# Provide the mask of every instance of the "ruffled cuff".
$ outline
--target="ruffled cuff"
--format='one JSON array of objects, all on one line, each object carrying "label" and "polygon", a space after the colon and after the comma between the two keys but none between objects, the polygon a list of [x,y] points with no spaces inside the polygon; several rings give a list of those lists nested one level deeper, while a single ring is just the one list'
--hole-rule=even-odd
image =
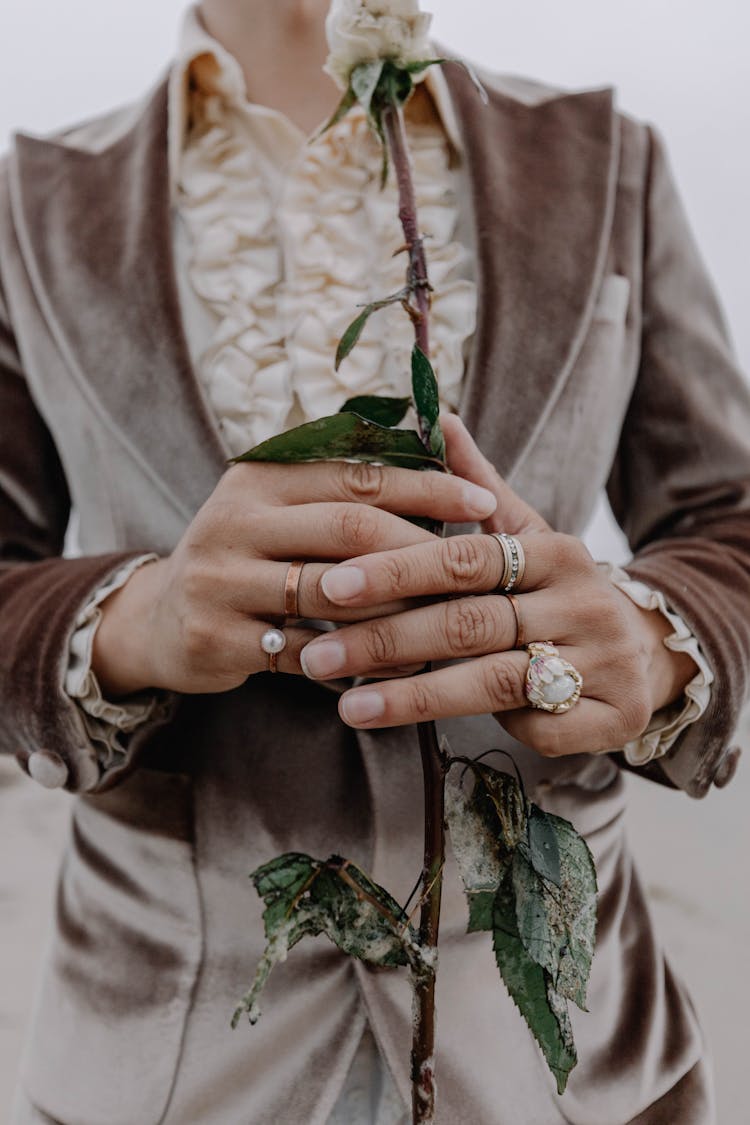
[{"label": "ruffled cuff", "polygon": [[67,667],[64,680],[65,691],[78,705],[88,735],[95,747],[100,768],[106,770],[122,763],[127,754],[130,737],[134,731],[150,720],[163,720],[171,709],[171,694],[157,690],[135,693],[115,703],[105,699],[92,668],[92,651],[94,637],[102,616],[99,606],[112,593],[123,586],[138,567],[157,560],[159,556],[152,553],[133,558],[116,571],[91,597],[76,618],[76,628],[70,639]]},{"label": "ruffled cuff", "polygon": [[685,653],[691,657],[699,671],[685,688],[681,699],[655,712],[646,730],[639,738],[630,741],[622,748],[625,758],[629,765],[638,767],[663,756],[672,746],[685,729],[701,718],[708,708],[714,676],[696,638],[685,623],[681,616],[669,609],[662,593],[631,577],[621,568],[609,563],[602,563],[610,580],[640,608],[660,611],[670,624],[674,631],[664,639],[665,646],[672,651]]}]

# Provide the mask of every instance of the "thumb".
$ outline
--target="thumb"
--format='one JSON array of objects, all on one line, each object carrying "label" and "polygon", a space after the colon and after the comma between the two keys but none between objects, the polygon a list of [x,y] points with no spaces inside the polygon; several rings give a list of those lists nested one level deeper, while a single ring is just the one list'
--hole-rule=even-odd
[{"label": "thumb", "polygon": [[441,414],[440,423],[445,439],[448,465],[455,474],[489,490],[497,497],[498,505],[494,513],[482,523],[483,529],[488,532],[503,531],[513,534],[534,531],[546,531],[550,528],[544,519],[518,496],[502,478],[491,463],[482,453],[458,415],[452,414]]}]

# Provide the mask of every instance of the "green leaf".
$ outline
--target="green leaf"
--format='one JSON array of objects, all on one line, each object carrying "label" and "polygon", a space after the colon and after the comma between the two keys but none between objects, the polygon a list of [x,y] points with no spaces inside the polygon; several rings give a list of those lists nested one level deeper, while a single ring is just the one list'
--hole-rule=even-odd
[{"label": "green leaf", "polygon": [[358,341],[369,318],[373,313],[398,302],[403,302],[408,296],[408,289],[404,289],[386,298],[367,304],[363,310],[348,327],[341,338],[337,349],[335,361],[335,369],[338,370],[342,362],[350,353]]},{"label": "green leaf", "polygon": [[384,427],[395,427],[401,422],[411,406],[411,397],[398,398],[383,396],[357,396],[346,400],[339,412],[352,412],[367,420]]},{"label": "green leaf", "polygon": [[300,426],[272,438],[232,459],[231,463],[248,461],[255,462],[296,463],[319,460],[351,459],[412,468],[444,468],[443,463],[431,455],[413,430],[384,428],[353,413],[339,413]]},{"label": "green leaf", "polygon": [[444,58],[435,58],[418,61],[409,62],[404,68],[409,74],[417,74],[421,73],[425,70],[434,65],[440,65],[451,60]]},{"label": "green leaf", "polygon": [[263,917],[266,936],[270,938],[280,923],[290,915],[296,898],[317,874],[318,866],[309,856],[301,853],[287,853],[271,861],[254,872],[251,877],[258,893],[267,902]]},{"label": "green leaf", "polygon": [[350,87],[356,99],[369,116],[371,112],[373,97],[380,81],[385,63],[381,58],[360,64],[353,69],[350,78]]},{"label": "green leaf", "polygon": [[445,442],[439,423],[439,393],[437,381],[431,363],[419,347],[415,345],[412,352],[412,390],[420,425],[420,432],[428,436],[428,445],[435,456],[445,459]]},{"label": "green leaf", "polygon": [[[451,841],[469,904],[469,932],[491,929],[497,965],[510,994],[541,1047],[562,1094],[577,1057],[566,1003],[568,998],[583,1008],[594,948],[596,917],[596,877],[592,858],[586,843],[569,823],[527,802],[519,781],[482,763],[459,758],[474,773],[475,781],[471,795],[449,773],[446,790],[446,814]],[[559,863],[559,887],[548,875],[557,873],[549,858],[556,850]],[[532,858],[531,839],[542,854]]]},{"label": "green leaf", "polygon": [[492,768],[483,763],[478,763],[473,767],[496,814],[499,832],[507,849],[512,851],[526,835],[528,814],[526,800],[516,779],[507,773]]},{"label": "green leaf", "polygon": [[493,916],[495,892],[487,890],[479,890],[467,894],[469,909],[469,920],[467,932],[492,931],[493,927]]},{"label": "green leaf", "polygon": [[525,846],[520,844],[513,854],[512,877],[516,908],[516,918],[519,936],[528,955],[555,979],[559,971],[561,958],[566,945],[566,935],[556,903],[545,892],[544,884],[530,863]]},{"label": "green leaf", "polygon": [[525,841],[518,845],[513,857],[513,879],[519,935],[528,954],[551,975],[555,989],[563,996],[586,1010],[586,991],[594,953],[597,903],[595,867],[588,847],[569,822],[547,813],[560,855],[560,887],[556,887],[543,877],[533,868],[529,851]]},{"label": "green leaf", "polygon": [[375,883],[352,863],[334,855],[324,862],[300,853],[287,853],[256,870],[251,877],[265,903],[264,920],[267,943],[251,986],[234,1013],[232,1027],[245,1013],[253,1024],[261,1017],[260,996],[272,970],[303,937],[324,934],[344,952],[369,964],[380,966],[420,966],[417,938],[399,905],[386,890]]},{"label": "green leaf", "polygon": [[488,891],[494,896],[510,857],[503,847],[497,828],[497,823],[492,806],[482,800],[485,792],[480,782],[475,782],[473,792],[469,794],[452,771],[446,779],[446,816],[452,848],[467,895]]},{"label": "green leaf", "polygon": [[518,935],[512,881],[507,877],[498,889],[495,899],[493,917],[493,947],[498,968],[509,993],[538,1043],[556,1080],[558,1093],[562,1094],[565,1090],[570,1072],[576,1064],[577,1057],[566,1005],[553,991],[549,977],[542,968],[529,957]]},{"label": "green leaf", "polygon": [[495,810],[480,779],[476,779],[470,795],[453,774],[449,772],[446,783],[446,816],[452,848],[466,893],[469,910],[468,932],[492,929],[493,900],[498,887],[511,862],[511,855],[505,847],[500,831]]},{"label": "green leaf", "polygon": [[391,60],[387,60],[383,68],[383,72],[377,93],[378,101],[386,104],[390,103],[402,106],[406,104],[414,90],[414,83],[411,76],[413,72],[410,66],[399,66]]},{"label": "green leaf", "polygon": [[333,114],[317,133],[311,139],[311,143],[318,139],[326,132],[343,119],[350,110],[356,104],[357,98],[350,84]]},{"label": "green leaf", "polygon": [[568,821],[547,813],[557,838],[561,863],[561,890],[554,895],[548,887],[545,891],[547,896],[558,903],[561,924],[565,929],[566,942],[554,986],[559,993],[586,1011],[586,992],[595,949],[597,914],[597,882],[594,861],[586,842]]},{"label": "green leaf", "polygon": [[529,814],[527,830],[531,864],[538,875],[549,880],[555,885],[559,887],[561,883],[560,856],[556,833],[553,825],[546,813],[536,805],[532,805]]}]

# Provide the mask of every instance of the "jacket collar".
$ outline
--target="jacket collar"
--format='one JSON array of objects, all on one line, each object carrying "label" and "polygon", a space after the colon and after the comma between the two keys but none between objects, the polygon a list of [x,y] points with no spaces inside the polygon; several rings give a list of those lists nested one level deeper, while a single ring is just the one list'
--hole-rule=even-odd
[{"label": "jacket collar", "polygon": [[[80,147],[73,136],[48,140],[18,135],[11,170],[14,222],[38,305],[78,386],[113,437],[129,450],[166,499],[189,520],[213,489],[225,466],[226,451],[190,361],[181,314],[173,259],[167,139],[168,80],[163,80],[116,134],[93,149]],[[609,89],[566,95],[531,93],[514,82],[489,84],[490,105],[483,109],[467,74],[450,64],[444,72],[463,140],[475,215],[480,314],[462,401],[464,419],[505,476],[512,476],[533,444],[558,399],[583,342],[603,272],[613,214],[619,151],[612,93]]]}]

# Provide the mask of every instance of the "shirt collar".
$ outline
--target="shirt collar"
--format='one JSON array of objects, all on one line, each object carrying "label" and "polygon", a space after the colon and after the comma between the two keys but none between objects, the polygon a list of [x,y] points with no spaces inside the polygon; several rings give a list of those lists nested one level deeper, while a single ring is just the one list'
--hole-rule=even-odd
[{"label": "shirt collar", "polygon": [[[185,142],[189,109],[189,90],[191,79],[197,82],[204,92],[222,94],[228,101],[238,105],[247,104],[244,74],[238,60],[209,34],[204,25],[197,4],[192,4],[184,14],[176,57],[170,73],[168,99],[168,150],[170,182],[173,191],[178,179],[180,161]],[[432,66],[424,79],[447,137],[458,155],[462,152],[461,133],[446,81],[439,66]]]}]

